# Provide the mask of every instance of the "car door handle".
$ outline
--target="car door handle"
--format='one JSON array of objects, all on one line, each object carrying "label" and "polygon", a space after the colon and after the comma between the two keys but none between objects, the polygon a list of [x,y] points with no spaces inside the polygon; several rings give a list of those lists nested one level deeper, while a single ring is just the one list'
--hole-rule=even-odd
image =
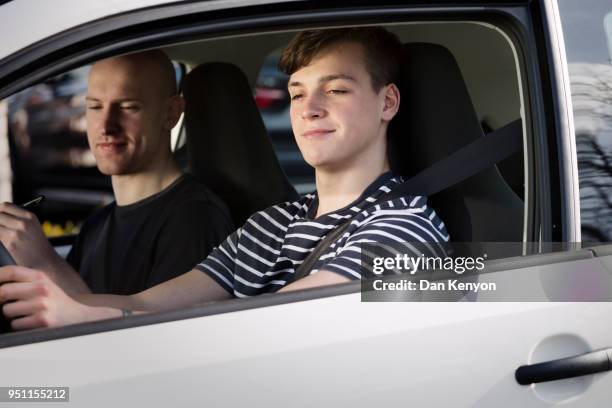
[{"label": "car door handle", "polygon": [[612,370],[612,348],[595,351],[580,355],[529,365],[520,366],[515,373],[515,377],[518,383],[523,385],[570,378],[590,374]]}]

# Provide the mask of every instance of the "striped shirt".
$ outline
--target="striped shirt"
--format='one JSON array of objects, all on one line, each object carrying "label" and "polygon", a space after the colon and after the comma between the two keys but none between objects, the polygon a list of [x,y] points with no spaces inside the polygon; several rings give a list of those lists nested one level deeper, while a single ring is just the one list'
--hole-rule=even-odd
[{"label": "striped shirt", "polygon": [[306,195],[297,201],[279,204],[252,215],[242,227],[233,233],[195,268],[207,274],[233,296],[244,297],[273,292],[292,282],[295,270],[326,235],[344,221],[350,219],[350,224],[342,235],[324,251],[315,263],[311,275],[322,269],[336,273],[351,279],[359,279],[361,275],[361,246],[368,243],[387,244],[418,242],[445,243],[449,240],[444,224],[432,208],[428,207],[426,197],[420,196],[408,196],[375,203],[377,199],[394,188],[404,180],[388,171],[374,181],[357,200],[343,208],[314,218],[317,210],[318,200],[316,193]]}]

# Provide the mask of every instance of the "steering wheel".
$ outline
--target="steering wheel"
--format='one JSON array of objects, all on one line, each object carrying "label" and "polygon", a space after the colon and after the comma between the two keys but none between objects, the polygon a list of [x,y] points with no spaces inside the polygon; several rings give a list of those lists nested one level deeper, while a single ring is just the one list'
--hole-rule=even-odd
[{"label": "steering wheel", "polygon": [[[8,251],[0,241],[0,266],[16,265],[16,263]],[[6,333],[11,331],[10,321],[5,318],[4,314],[0,311],[0,334]]]}]

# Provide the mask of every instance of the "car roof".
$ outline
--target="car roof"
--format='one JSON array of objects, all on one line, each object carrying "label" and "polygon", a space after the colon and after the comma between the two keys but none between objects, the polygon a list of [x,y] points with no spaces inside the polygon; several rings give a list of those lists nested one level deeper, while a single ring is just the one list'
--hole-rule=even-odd
[{"label": "car roof", "polygon": [[[188,3],[184,0],[57,0],[51,1],[28,0],[0,2],[0,38],[10,38],[10,41],[0,41],[0,61],[14,53],[47,38],[78,26],[111,16],[131,11],[175,3]],[[275,0],[204,0],[208,9],[231,8],[249,5],[279,2]]]},{"label": "car roof", "polygon": [[0,59],[43,39],[90,21],[127,11],[161,4],[175,2],[180,0],[90,0],[86,1],[64,0],[45,1],[33,0],[9,1],[0,7],[0,35],[11,40],[0,42]]}]

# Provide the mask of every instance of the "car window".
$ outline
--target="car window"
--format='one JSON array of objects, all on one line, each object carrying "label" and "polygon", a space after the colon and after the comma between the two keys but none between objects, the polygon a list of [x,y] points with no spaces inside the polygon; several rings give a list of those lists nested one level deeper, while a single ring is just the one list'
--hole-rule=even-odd
[{"label": "car window", "polygon": [[565,41],[571,87],[579,171],[582,241],[608,242],[612,240],[612,163],[612,5],[608,0],[591,0],[585,1],[559,0],[559,6]]},{"label": "car window", "polygon": [[[475,114],[474,123],[486,133],[494,131],[522,117],[521,111],[528,106],[521,91],[526,85],[519,72],[521,68],[514,49],[516,45],[489,24],[470,21],[446,22],[437,21],[389,25],[389,29],[400,37],[402,43],[430,43],[443,46],[453,57],[460,71],[470,102],[469,107]],[[192,69],[210,62],[230,63],[239,67],[249,81],[248,97],[252,95],[258,107],[280,163],[291,182],[301,194],[314,190],[314,175],[310,166],[305,163],[294,140],[289,119],[289,99],[286,87],[288,77],[277,70],[280,51],[295,32],[267,32],[248,35],[219,37],[166,45],[163,49],[172,59],[182,61]],[[494,228],[485,221],[495,211],[512,211],[512,217],[495,217],[505,222],[508,228],[495,231],[500,241],[508,241],[509,232],[519,242],[523,235],[524,194],[523,151],[515,157],[517,166],[500,166],[499,171],[484,181],[493,188],[485,188],[484,192],[494,191],[495,197],[480,193],[476,188],[467,191],[466,207],[478,222],[474,222],[472,241],[496,241],[489,236]],[[85,92],[86,71],[72,74],[78,84],[64,87]],[[57,93],[52,86],[61,81],[61,78],[45,82],[42,88],[46,90],[46,100],[52,102]],[[442,219],[450,226],[452,221],[444,216],[459,213],[452,202],[448,202]],[[88,154],[84,127],[78,135],[84,157]],[[415,132],[403,136],[418,145],[426,138]],[[96,174],[82,183],[96,194],[104,190],[93,187]],[[406,163],[415,161],[410,151],[397,155]],[[74,165],[64,173],[74,175],[84,170]],[[429,108],[433,117],[437,114],[438,101]],[[14,122],[19,108],[13,107],[10,120]],[[229,143],[225,145],[230,153],[235,146]],[[459,229],[461,220],[457,217],[454,227]],[[60,225],[64,230],[68,220],[63,219]],[[91,212],[92,202],[90,206],[81,219]],[[37,85],[22,92],[33,92]],[[70,218],[73,224],[78,225],[79,220]],[[63,211],[72,217],[75,211]],[[76,196],[71,192],[70,200],[76,200]],[[476,217],[483,212],[488,217]],[[95,170],[93,163],[88,162],[91,169]],[[480,63],[486,56],[487,64]],[[228,204],[230,211],[237,209]],[[438,144],[431,150],[439,150]],[[485,207],[480,205],[487,200]],[[225,127],[222,134],[227,135]]]}]

